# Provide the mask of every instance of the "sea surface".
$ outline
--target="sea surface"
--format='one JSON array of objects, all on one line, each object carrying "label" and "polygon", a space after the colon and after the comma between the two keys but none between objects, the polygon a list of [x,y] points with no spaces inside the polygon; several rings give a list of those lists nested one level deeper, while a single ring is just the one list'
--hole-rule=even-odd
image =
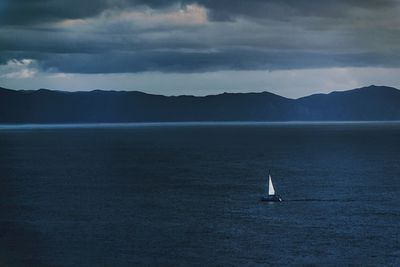
[{"label": "sea surface", "polygon": [[[400,266],[400,123],[195,123],[91,125],[0,125],[0,266],[265,266],[313,265],[318,266]],[[280,203],[265,203],[258,201],[266,191],[268,171],[272,176],[275,188],[285,201]]]}]

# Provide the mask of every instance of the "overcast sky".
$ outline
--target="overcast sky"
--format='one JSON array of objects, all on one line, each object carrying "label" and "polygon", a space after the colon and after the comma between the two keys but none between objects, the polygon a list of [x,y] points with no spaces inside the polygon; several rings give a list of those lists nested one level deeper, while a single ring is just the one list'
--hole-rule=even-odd
[{"label": "overcast sky", "polygon": [[270,91],[288,97],[297,97],[319,92],[348,89],[373,84],[400,87],[400,0],[209,0],[98,0],[94,1],[72,0],[0,0],[0,86],[16,89],[31,89],[46,88],[62,90],[91,90],[95,89],[136,90],[167,95],[186,94],[202,95],[229,92]]}]

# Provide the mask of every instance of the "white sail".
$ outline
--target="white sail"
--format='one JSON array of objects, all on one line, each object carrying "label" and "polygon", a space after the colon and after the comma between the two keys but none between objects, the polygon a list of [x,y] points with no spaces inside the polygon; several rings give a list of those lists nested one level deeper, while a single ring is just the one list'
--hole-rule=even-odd
[{"label": "white sail", "polygon": [[273,186],[271,177],[269,174],[269,179],[268,194],[271,195],[275,195],[275,190]]}]

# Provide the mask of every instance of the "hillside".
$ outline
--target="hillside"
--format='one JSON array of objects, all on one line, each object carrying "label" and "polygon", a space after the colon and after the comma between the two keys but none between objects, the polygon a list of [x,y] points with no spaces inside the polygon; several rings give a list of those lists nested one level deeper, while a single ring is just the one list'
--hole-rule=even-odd
[{"label": "hillside", "polygon": [[373,120],[400,120],[400,90],[391,87],[379,86],[371,86],[347,91],[335,92],[327,94],[317,94],[297,99],[285,98],[268,92],[256,93],[227,93],[202,97],[188,96],[169,96],[155,95],[134,91],[104,91],[98,90],[87,92],[67,92],[42,89],[34,91],[12,90],[0,88],[0,123],[76,123],[99,122],[155,122],[178,121],[311,121],[326,121]]}]

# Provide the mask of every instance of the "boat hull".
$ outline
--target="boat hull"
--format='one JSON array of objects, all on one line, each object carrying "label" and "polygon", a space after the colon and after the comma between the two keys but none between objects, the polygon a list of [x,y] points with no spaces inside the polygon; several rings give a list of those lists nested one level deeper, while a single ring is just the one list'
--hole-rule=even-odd
[{"label": "boat hull", "polygon": [[262,202],[282,202],[282,200],[280,196],[278,195],[274,195],[270,196],[266,196],[261,199]]}]

